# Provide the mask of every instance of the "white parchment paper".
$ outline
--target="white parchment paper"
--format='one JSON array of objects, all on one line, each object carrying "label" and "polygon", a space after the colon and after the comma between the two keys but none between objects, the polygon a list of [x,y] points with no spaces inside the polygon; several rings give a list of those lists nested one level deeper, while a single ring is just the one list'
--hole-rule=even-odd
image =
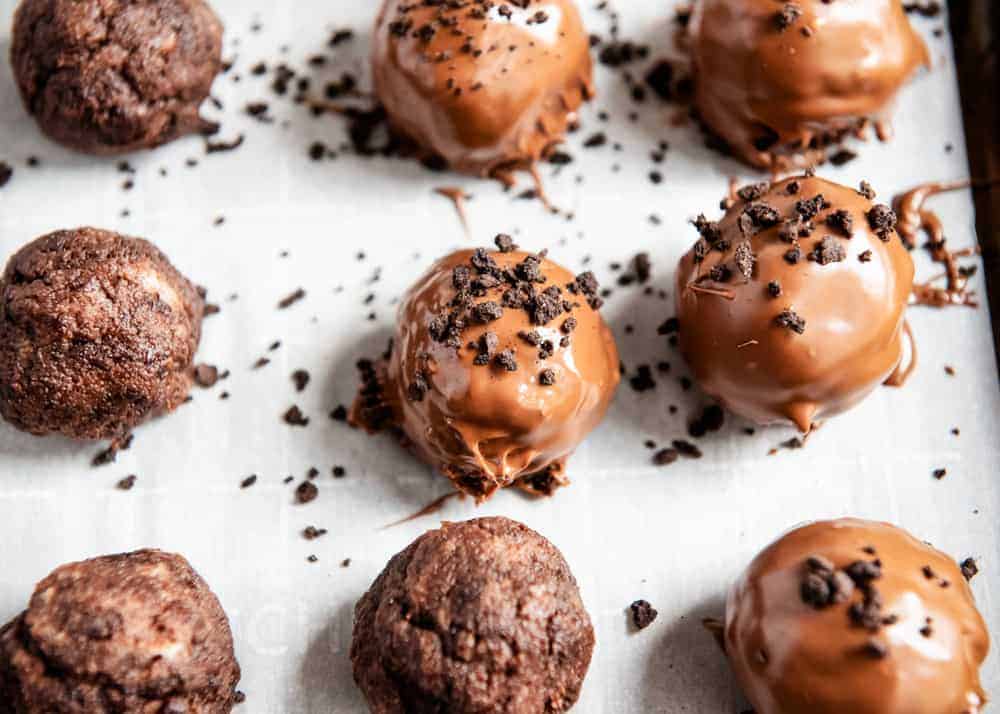
[{"label": "white parchment paper", "polygon": [[[133,447],[110,466],[90,468],[96,446],[30,437],[0,424],[0,620],[22,610],[36,582],[61,562],[151,545],[184,553],[218,593],[232,619],[247,698],[243,712],[363,712],[348,661],[353,604],[392,555],[440,520],[500,513],[524,521],[557,543],[573,567],[597,629],[598,646],[577,712],[737,712],[744,706],[722,656],[700,625],[701,617],[721,614],[723,591],[756,552],[788,527],[808,519],[853,515],[897,522],[958,558],[977,556],[984,571],[972,584],[994,636],[1000,634],[1000,485],[1000,398],[987,309],[910,310],[921,364],[906,389],[880,389],[856,410],[823,426],[804,450],[767,455],[790,431],[769,428],[747,437],[744,423],[729,417],[723,431],[701,440],[706,457],[655,468],[642,441],[680,438],[705,397],[677,385],[686,368],[654,328],[673,313],[672,301],[643,296],[639,288],[617,288],[607,308],[627,367],[668,359],[674,367],[654,391],[638,394],[623,385],[606,421],[569,463],[573,485],[547,501],[504,492],[483,507],[452,499],[440,514],[384,530],[381,526],[419,510],[449,486],[386,439],[367,437],[327,418],[329,410],[353,398],[356,360],[385,346],[398,296],[434,258],[469,243],[450,205],[432,189],[453,184],[474,195],[467,208],[475,245],[502,231],[578,270],[588,263],[606,283],[614,280],[607,266],[645,249],[653,258],[655,287],[670,291],[674,263],[696,236],[687,222],[700,211],[713,212],[731,175],[753,180],[754,173],[706,149],[695,127],[670,125],[677,110],[652,98],[635,108],[619,75],[598,69],[599,99],[582,114],[584,128],[568,143],[575,163],[543,170],[553,202],[576,213],[572,222],[545,214],[536,202],[517,200],[490,182],[430,173],[411,163],[349,156],[315,163],[306,154],[317,139],[335,147],[344,139],[344,124],[271,97],[267,79],[248,72],[258,59],[301,67],[316,53],[331,59],[318,76],[331,81],[345,65],[363,71],[376,2],[214,0],[227,28],[225,55],[237,63],[216,85],[224,138],[247,135],[239,151],[206,156],[197,137],[130,158],[135,186],[126,192],[115,160],[76,156],[44,140],[21,108],[6,60],[0,64],[0,157],[16,167],[12,182],[0,192],[0,257],[52,229],[90,224],[150,238],[223,309],[206,322],[199,360],[232,370],[229,378],[171,416],[138,429]],[[931,46],[936,68],[915,81],[900,98],[895,141],[864,146],[860,159],[821,174],[849,185],[868,178],[885,199],[917,182],[967,176],[956,81],[943,19],[914,19]],[[671,2],[623,0],[618,4],[623,35],[652,46],[654,57],[671,51]],[[933,199],[955,247],[974,245],[974,218],[968,192]],[[630,635],[624,610],[636,598],[647,598],[661,613],[650,629]],[[318,500],[295,506],[292,491],[311,466],[320,470]],[[275,124],[260,125],[241,110],[251,100],[269,100]],[[0,54],[7,55],[14,0],[0,0]],[[290,428],[279,417],[294,402],[311,420],[307,428]],[[993,655],[982,674],[987,687],[1000,697],[1000,665]],[[590,28],[606,36],[608,16],[583,0]],[[354,27],[355,41],[328,49],[330,30]],[[297,395],[289,374],[307,368],[313,382]],[[300,286],[307,298],[280,312],[276,302]],[[598,150],[579,147],[595,131],[605,131],[610,142]],[[299,534],[307,524],[329,529],[327,536],[309,543]],[[918,275],[928,278],[940,271],[918,251]],[[648,158],[662,139],[671,145],[662,166]],[[139,476],[132,492],[118,491],[114,483],[130,473]],[[251,489],[238,488],[250,473],[260,478]],[[266,354],[272,363],[251,371],[252,362]],[[664,177],[658,186],[646,177],[655,167]],[[346,467],[346,478],[331,478],[334,465]],[[949,475],[940,482],[930,475],[943,466]]]}]

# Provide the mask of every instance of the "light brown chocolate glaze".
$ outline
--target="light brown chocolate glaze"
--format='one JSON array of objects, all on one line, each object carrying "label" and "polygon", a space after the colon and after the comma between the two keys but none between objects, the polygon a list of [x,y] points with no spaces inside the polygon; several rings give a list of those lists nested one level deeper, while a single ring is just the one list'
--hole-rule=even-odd
[{"label": "light brown chocolate glaze", "polygon": [[810,165],[823,159],[823,148],[875,122],[881,138],[889,133],[888,112],[894,95],[921,65],[930,66],[927,47],[908,21],[900,0],[836,0],[799,0],[793,4],[768,0],[696,0],[689,26],[689,42],[695,78],[695,104],[699,117],[711,131],[727,143],[736,156],[755,167],[773,169]]},{"label": "light brown chocolate glaze", "polygon": [[372,59],[376,91],[395,129],[416,142],[422,149],[445,160],[456,171],[486,176],[516,168],[528,168],[562,139],[581,104],[594,95],[589,40],[574,0],[527,0],[527,5],[474,0],[460,3],[420,3],[409,0],[385,0],[376,22]]},{"label": "light brown chocolate glaze", "polygon": [[815,522],[791,531],[760,553],[731,589],[726,606],[725,649],[740,684],[758,714],[978,714],[986,701],[978,671],[989,650],[989,636],[969,587],[955,561],[891,524],[855,519]]},{"label": "light brown chocolate glaze", "polygon": [[[396,429],[419,458],[439,469],[457,488],[483,501],[498,489],[515,484],[531,492],[547,494],[567,482],[564,470],[566,459],[604,416],[619,381],[619,360],[614,338],[595,306],[600,307],[593,282],[583,291],[578,286],[594,279],[589,273],[576,278],[566,269],[543,257],[539,264],[543,282],[517,282],[515,287],[533,289],[536,295],[557,287],[570,309],[541,324],[528,309],[507,306],[505,295],[515,289],[503,277],[496,287],[476,292],[458,313],[467,324],[449,341],[438,341],[435,323],[450,312],[457,293],[453,276],[455,269],[468,266],[475,255],[487,257],[500,273],[509,275],[533,255],[527,253],[461,250],[441,259],[411,288],[400,306],[393,346],[385,362],[372,369],[352,412],[352,421],[371,430]],[[476,305],[489,302],[503,305],[501,317],[484,325],[471,315]],[[498,338],[484,365],[476,363],[480,343],[489,332]],[[520,335],[532,332],[552,344],[552,355],[542,358],[543,345],[532,345]],[[509,371],[500,362],[508,349],[516,360],[516,371]],[[551,370],[553,385],[542,384],[545,370]],[[566,331],[566,320],[575,320],[576,328]],[[472,269],[473,280],[483,276]]]},{"label": "light brown chocolate glaze", "polygon": [[971,185],[969,181],[940,183],[934,182],[919,185],[895,197],[893,205],[899,220],[897,230],[905,242],[912,248],[916,247],[920,232],[925,232],[929,239],[927,246],[933,260],[944,267],[946,284],[942,288],[932,281],[914,284],[913,297],[917,304],[938,307],[953,305],[977,307],[978,303],[973,292],[968,289],[968,276],[963,274],[957,259],[975,254],[975,249],[950,250],[947,245],[942,222],[936,213],[925,207],[926,201],[934,195],[944,192],[966,188]]},{"label": "light brown chocolate glaze", "polygon": [[[703,236],[682,258],[677,271],[676,294],[681,350],[702,388],[731,411],[761,424],[790,422],[806,433],[815,422],[849,409],[887,379],[899,365],[903,354],[903,316],[915,272],[908,252],[891,226],[895,219],[887,206],[874,207],[871,200],[858,191],[814,177],[804,176],[742,189],[742,195],[719,222],[697,221]],[[811,220],[796,222],[797,204],[811,202],[819,194],[827,201]],[[776,322],[786,310],[805,321],[801,334]],[[851,220],[850,237],[830,222],[840,210]],[[831,251],[842,251],[842,260],[812,258],[824,243]],[[769,208],[778,224],[768,227],[753,224],[752,216],[766,217]],[[880,232],[870,225],[880,214],[885,222]],[[742,253],[748,273],[745,278],[736,261]],[[787,256],[798,248],[802,257],[793,265]],[[781,287],[776,298],[768,290],[773,280]],[[713,280],[713,269],[730,274]],[[809,237],[800,234],[812,225]]]}]

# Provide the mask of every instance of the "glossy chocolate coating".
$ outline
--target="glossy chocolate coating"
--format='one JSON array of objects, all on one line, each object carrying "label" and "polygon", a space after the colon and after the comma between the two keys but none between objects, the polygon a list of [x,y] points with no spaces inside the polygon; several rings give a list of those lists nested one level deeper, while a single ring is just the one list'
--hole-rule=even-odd
[{"label": "glossy chocolate coating", "polygon": [[[921,65],[930,65],[927,48],[906,17],[900,0],[800,0],[792,4],[769,0],[697,0],[690,22],[690,46],[695,74],[695,101],[698,113],[710,130],[723,139],[740,159],[760,168],[782,168],[790,164],[807,165],[821,158],[822,146],[858,129],[867,120],[884,121],[894,95]],[[779,18],[785,5],[793,5],[801,12],[782,30]]]},{"label": "glossy chocolate coating", "polygon": [[[718,224],[719,237],[730,244],[724,253],[710,248],[701,263],[696,260],[699,246],[706,247],[703,239],[681,259],[677,273],[676,294],[681,350],[702,388],[735,413],[762,424],[790,422],[807,432],[812,423],[850,408],[888,378],[900,363],[903,353],[903,317],[913,281],[914,267],[908,252],[894,231],[883,241],[867,222],[874,203],[853,189],[813,177],[800,177],[779,182],[754,201],[737,200]],[[796,245],[780,238],[781,223],[744,237],[738,224],[749,205],[764,203],[777,211],[783,221],[796,214],[796,202],[821,194],[831,204],[816,215],[811,236],[797,239],[802,259],[791,265],[785,254]],[[843,260],[823,264],[807,257],[828,235],[844,252]],[[735,266],[736,248],[748,239],[756,260],[749,280]],[[846,211],[852,222],[850,239],[823,221],[835,211]],[[776,324],[777,317],[788,308],[806,321],[802,334]],[[725,283],[708,278],[713,268],[721,265],[732,271]],[[780,295],[774,298],[768,290],[771,280],[780,285]],[[799,185],[797,194],[787,192],[792,181]],[[868,262],[860,260],[865,251],[871,251]]]},{"label": "glossy chocolate coating", "polygon": [[377,94],[396,130],[414,140],[425,152],[442,157],[455,171],[485,175],[504,169],[528,167],[562,139],[578,107],[593,95],[592,70],[588,36],[573,0],[533,0],[527,7],[476,0],[464,3],[415,3],[410,0],[386,0],[378,17],[373,44],[373,71]]},{"label": "glossy chocolate coating", "polygon": [[[602,419],[619,383],[619,361],[614,337],[601,316],[582,294],[572,294],[565,288],[576,280],[566,269],[544,258],[539,265],[545,281],[534,285],[538,293],[557,285],[574,308],[543,325],[535,323],[527,310],[505,307],[500,318],[485,325],[471,321],[462,332],[458,348],[432,338],[431,323],[448,310],[457,292],[452,281],[454,268],[469,264],[474,251],[462,250],[441,259],[414,285],[401,303],[392,353],[385,368],[383,397],[392,410],[392,418],[418,456],[451,478],[456,487],[480,499],[488,498],[496,489],[516,484],[529,490],[548,493],[567,482],[562,470],[567,457]],[[497,336],[496,354],[512,349],[518,367],[514,372],[496,364],[476,364],[477,345],[486,332]],[[528,252],[488,252],[500,270],[514,269],[529,256]],[[528,344],[519,334],[532,331],[553,344],[554,353],[542,360],[539,347]],[[489,301],[500,303],[507,286],[502,284],[476,299],[477,303]],[[412,398],[413,386],[419,375],[426,381],[427,392],[418,399]],[[577,327],[567,334],[562,330],[567,318],[575,319]],[[550,369],[555,383],[544,385],[542,373]]]},{"label": "glossy chocolate coating", "polygon": [[[811,523],[788,533],[759,554],[729,593],[726,609],[725,648],[739,681],[758,714],[977,714],[986,700],[977,672],[989,649],[989,637],[971,591],[954,560],[893,525],[855,519]],[[853,623],[848,610],[862,599],[858,591],[845,601],[817,610],[800,595],[807,558],[819,556],[840,570],[857,561],[881,561],[881,576],[873,582],[882,600],[881,612],[896,619],[875,632]],[[885,645],[884,656],[876,659],[866,650],[872,638]]]}]

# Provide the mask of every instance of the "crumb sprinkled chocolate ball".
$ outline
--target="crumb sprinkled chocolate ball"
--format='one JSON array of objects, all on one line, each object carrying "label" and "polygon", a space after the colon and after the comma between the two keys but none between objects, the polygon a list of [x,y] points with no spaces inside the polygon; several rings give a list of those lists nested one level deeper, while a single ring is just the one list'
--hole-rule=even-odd
[{"label": "crumb sprinkled chocolate ball", "polygon": [[873,203],[874,191],[865,183],[857,190],[806,175],[774,183],[747,186],[739,190],[725,216],[717,223],[700,216],[694,224],[702,237],[681,260],[677,271],[676,296],[681,351],[702,388],[733,412],[762,424],[790,422],[806,433],[813,423],[849,409],[894,374],[903,359],[904,313],[912,287],[914,265],[895,228],[896,217],[886,205]]},{"label": "crumb sprinkled chocolate ball", "polygon": [[10,259],[0,284],[0,414],[15,427],[37,435],[56,433],[79,439],[112,439],[121,437],[147,418],[173,410],[186,399],[192,382],[191,365],[199,342],[204,303],[196,288],[171,265],[165,256],[147,241],[92,228],[53,232],[26,245]]},{"label": "crumb sprinkled chocolate ball", "polygon": [[111,555],[62,566],[38,584],[27,610],[0,630],[0,712],[7,714],[144,714],[151,712],[185,712],[189,714],[225,714],[231,712],[240,670],[235,658],[230,626],[218,599],[183,557],[154,550],[145,550],[127,554]]},{"label": "crumb sprinkled chocolate ball", "polygon": [[441,259],[411,288],[400,306],[391,354],[379,365],[361,364],[364,384],[354,410],[354,421],[372,430],[396,429],[417,455],[449,477],[458,488],[482,501],[500,488],[515,484],[532,492],[547,494],[568,481],[563,471],[567,457],[603,418],[619,381],[619,360],[613,336],[597,309],[601,306],[596,278],[590,272],[575,276],[546,257],[516,250],[507,236],[498,236],[498,251],[462,250]]},{"label": "crumb sprinkled chocolate ball", "polygon": [[155,147],[187,133],[204,130],[212,126],[199,116],[199,109],[221,67],[222,25],[208,5],[201,0],[22,0],[15,15],[11,52],[12,68],[26,108],[49,138],[76,150],[96,154],[114,154]]},{"label": "crumb sprinkled chocolate ball", "polygon": [[356,607],[351,655],[355,679],[368,701],[372,713],[399,714],[406,712],[439,712],[537,714],[566,711],[577,701],[591,658],[595,640],[592,625],[580,597],[576,583],[561,553],[546,539],[520,523],[497,517],[450,523],[425,534],[392,559]]},{"label": "crumb sprinkled chocolate ball", "polygon": [[854,1],[802,0],[783,2],[773,0],[696,0],[688,29],[695,81],[695,105],[701,121],[741,159],[757,167],[782,169],[792,165],[810,165],[822,159],[824,148],[850,134],[862,132],[868,122],[875,122],[882,136],[886,135],[888,115],[894,95],[921,65],[930,66],[927,47],[909,23],[900,0],[868,0],[861,6]]},{"label": "crumb sprinkled chocolate ball", "polygon": [[757,714],[977,714],[987,701],[978,675],[989,648],[989,637],[966,580],[956,561],[893,525],[855,519],[816,522],[789,532],[759,554],[729,593],[726,609],[725,648],[735,673]]},{"label": "crumb sprinkled chocolate ball", "polygon": [[507,3],[480,0],[458,3],[417,3],[406,0],[385,0],[375,26],[373,69],[377,93],[395,130],[415,141],[427,154],[439,157],[455,170],[483,175],[529,166],[562,140],[580,105],[593,96],[592,69],[588,37],[574,0],[529,0]]}]

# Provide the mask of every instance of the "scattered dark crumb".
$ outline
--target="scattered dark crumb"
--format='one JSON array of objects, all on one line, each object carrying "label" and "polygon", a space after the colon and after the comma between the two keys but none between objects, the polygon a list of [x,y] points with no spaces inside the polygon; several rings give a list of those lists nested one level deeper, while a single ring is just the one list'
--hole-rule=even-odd
[{"label": "scattered dark crumb", "polygon": [[10,180],[13,174],[13,169],[7,162],[0,161],[0,188],[4,187]]},{"label": "scattered dark crumb", "polygon": [[632,623],[638,631],[644,629],[654,622],[657,617],[658,613],[646,600],[637,600],[630,605]]},{"label": "scattered dark crumb", "polygon": [[310,481],[303,481],[296,489],[295,493],[297,502],[300,504],[306,504],[316,499],[319,492],[315,484]]},{"label": "scattered dark crumb", "polygon": [[258,478],[256,473],[245,478],[241,481],[240,488],[242,489],[246,489],[252,486],[257,482]]},{"label": "scattered dark crumb", "polygon": [[309,418],[305,416],[297,405],[292,405],[283,415],[283,419],[288,425],[303,427],[307,426],[309,422]]},{"label": "scattered dark crumb", "polygon": [[324,528],[319,528],[310,525],[305,528],[302,533],[303,536],[306,540],[311,541],[321,537],[327,534],[328,530]]},{"label": "scattered dark crumb", "polygon": [[342,466],[336,466],[332,468],[332,474],[334,478],[342,478],[346,476],[346,469]]},{"label": "scattered dark crumb", "polygon": [[857,158],[857,154],[849,149],[841,149],[829,157],[830,163],[839,167]]},{"label": "scattered dark crumb", "polygon": [[279,301],[278,306],[279,309],[286,309],[301,300],[307,295],[303,288],[299,288]]},{"label": "scattered dark crumb", "polygon": [[656,452],[653,457],[653,464],[659,466],[663,466],[671,464],[678,460],[679,456],[679,452],[675,449],[671,448],[665,448]]},{"label": "scattered dark crumb", "polygon": [[960,568],[963,575],[967,581],[971,581],[979,572],[979,568],[977,563],[974,558],[968,557],[960,563]]},{"label": "scattered dark crumb", "polygon": [[217,382],[219,378],[219,371],[216,366],[205,364],[199,364],[194,369],[194,380],[197,385],[203,388],[209,388],[214,386]]},{"label": "scattered dark crumb", "polygon": [[672,443],[673,448],[677,450],[682,455],[691,458],[701,458],[703,455],[699,447],[685,440],[674,440]]},{"label": "scattered dark crumb", "polygon": [[252,366],[253,369],[258,369],[270,363],[270,359],[263,357],[259,357]]},{"label": "scattered dark crumb", "polygon": [[956,373],[955,368],[949,365],[946,365],[944,368],[945,373],[949,376],[954,376]]},{"label": "scattered dark crumb", "polygon": [[129,449],[133,440],[133,434],[128,434],[120,440],[113,441],[107,448],[100,451],[92,458],[91,465],[97,467],[109,464],[115,462],[119,451],[124,451]]},{"label": "scattered dark crumb", "polygon": [[933,477],[937,480],[942,480],[947,474],[947,469],[943,468],[937,468],[932,473]]},{"label": "scattered dark crumb", "polygon": [[131,490],[134,486],[137,480],[137,475],[128,475],[117,482],[116,488],[120,490],[127,491]]},{"label": "scattered dark crumb", "polygon": [[312,554],[307,557],[307,561],[311,563],[315,563],[318,562],[319,558],[314,554]]},{"label": "scattered dark crumb", "polygon": [[292,373],[291,377],[297,392],[302,392],[310,382],[310,376],[309,372],[303,369],[298,369]]},{"label": "scattered dark crumb", "polygon": [[352,562],[350,558],[345,558],[340,564],[342,568],[346,568],[350,566]]},{"label": "scattered dark crumb", "polygon": [[338,405],[335,409],[331,411],[330,418],[335,421],[344,422],[347,420],[347,408],[343,405]]},{"label": "scattered dark crumb", "polygon": [[241,691],[237,690],[234,695],[233,700],[234,704],[243,704],[246,700],[246,695]]}]

